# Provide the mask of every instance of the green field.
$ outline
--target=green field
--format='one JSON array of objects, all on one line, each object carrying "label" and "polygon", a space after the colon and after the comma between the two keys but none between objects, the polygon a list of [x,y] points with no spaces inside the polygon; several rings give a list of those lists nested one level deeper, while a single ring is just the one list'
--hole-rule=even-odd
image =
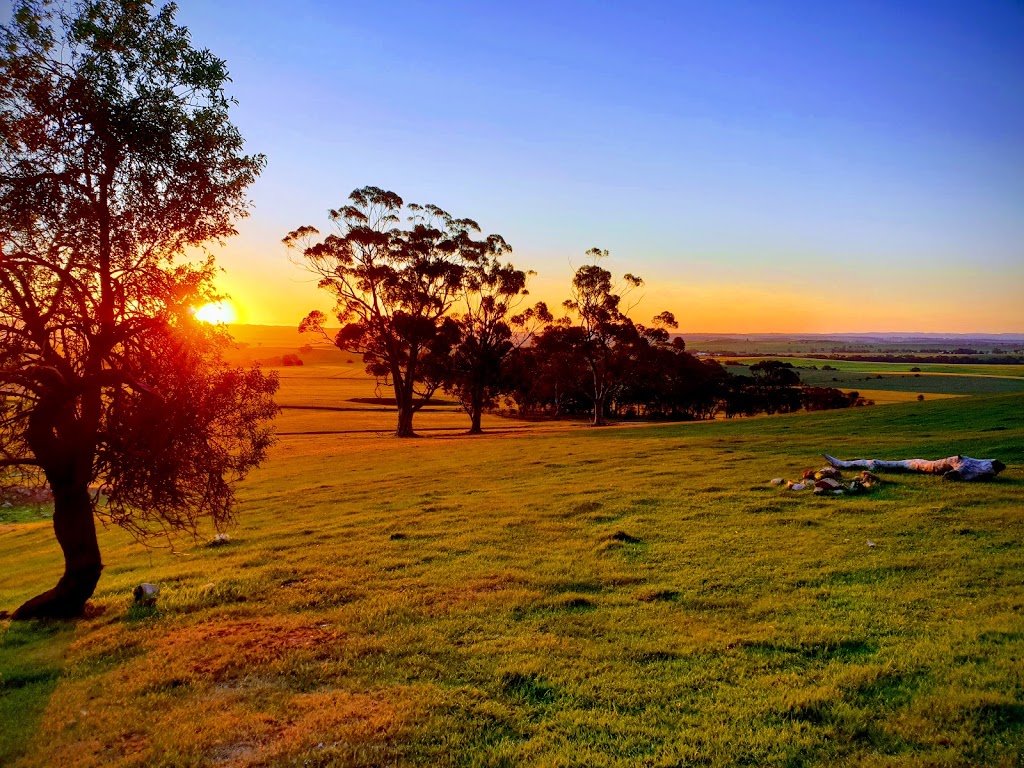
[{"label": "green field", "polygon": [[902,363],[834,360],[811,358],[756,356],[735,358],[746,365],[762,360],[776,359],[791,363],[797,367],[803,368],[831,366],[839,371],[879,374],[912,373],[912,369],[918,368],[922,374],[942,374],[973,377],[994,377],[1024,378],[1024,365],[972,364]]},{"label": "green field", "polygon": [[[688,424],[592,429],[569,423],[530,425],[491,417],[485,437],[465,437],[466,417],[447,406],[422,414],[423,439],[402,442],[387,436],[394,415],[382,407],[350,402],[374,393],[355,365],[324,365],[282,370],[280,440],[267,464],[246,481],[230,545],[178,541],[179,552],[147,551],[117,530],[100,531],[107,567],[87,619],[75,624],[0,624],[0,763],[22,766],[383,765],[1020,765],[1024,757],[1024,398],[1022,394],[933,400],[846,411]],[[959,453],[1002,459],[1010,468],[991,484],[954,484],[926,476],[895,476],[872,496],[826,499],[785,491],[767,483],[819,465],[823,451],[845,457],[934,458]],[[61,565],[49,522],[36,511],[7,510],[0,528],[0,606],[10,608],[54,582]],[[130,589],[145,580],[162,588],[157,609],[133,608]]]}]

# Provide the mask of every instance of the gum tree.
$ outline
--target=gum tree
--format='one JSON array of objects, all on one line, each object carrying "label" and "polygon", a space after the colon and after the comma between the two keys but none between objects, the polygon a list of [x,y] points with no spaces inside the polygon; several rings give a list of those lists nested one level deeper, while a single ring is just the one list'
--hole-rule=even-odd
[{"label": "gum tree", "polygon": [[58,585],[19,607],[14,618],[80,616],[100,577],[102,563],[94,525],[97,518],[119,525],[141,537],[178,530],[194,531],[204,517],[224,525],[232,516],[235,482],[265,457],[277,380],[258,371],[229,368],[220,356],[229,339],[223,330],[198,324],[190,311],[215,297],[213,261],[185,261],[183,251],[234,235],[233,223],[249,210],[245,192],[264,165],[263,157],[244,155],[242,136],[229,119],[225,63],[206,50],[193,48],[188,30],[175,24],[173,3],[158,9],[141,0],[94,0],[69,4],[17,2],[9,25],[0,27],[0,304],[0,482],[23,484],[45,478],[54,496],[53,526],[66,565]]},{"label": "gum tree", "polygon": [[289,233],[282,242],[301,255],[301,264],[319,278],[319,285],[335,298],[335,315],[341,329],[333,338],[326,332],[327,316],[321,311],[310,312],[298,329],[322,334],[341,350],[363,355],[368,372],[393,389],[398,412],[397,437],[414,437],[413,417],[443,383],[453,348],[458,343],[458,329],[448,313],[462,294],[469,269],[496,256],[504,246],[501,236],[473,237],[481,228],[471,219],[457,219],[434,205],[406,204],[397,194],[373,186],[352,191],[347,205],[328,213],[335,231],[322,238],[318,229],[306,225]]},{"label": "gum tree", "polygon": [[622,299],[625,294],[643,284],[642,278],[627,273],[620,283],[613,282],[612,273],[600,266],[599,262],[608,257],[608,251],[592,247],[586,254],[593,262],[579,267],[573,276],[571,296],[562,305],[576,317],[574,343],[579,353],[586,361],[589,372],[589,384],[585,391],[593,405],[592,426],[602,426],[606,424],[605,412],[606,404],[623,377],[621,347],[638,337],[638,331],[622,306]]},{"label": "gum tree", "polygon": [[455,308],[454,319],[459,331],[459,337],[446,366],[444,387],[446,391],[456,395],[472,421],[469,434],[482,434],[482,413],[486,407],[492,407],[502,386],[503,365],[509,354],[529,341],[538,326],[554,320],[543,301],[520,312],[516,312],[528,295],[527,282],[530,274],[500,260],[512,250],[499,236],[491,236],[491,241],[478,260],[467,267],[463,285],[463,295]]}]

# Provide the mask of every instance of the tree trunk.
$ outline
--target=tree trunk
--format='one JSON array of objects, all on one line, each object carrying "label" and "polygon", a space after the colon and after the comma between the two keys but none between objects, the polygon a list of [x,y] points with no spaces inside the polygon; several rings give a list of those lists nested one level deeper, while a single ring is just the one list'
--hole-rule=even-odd
[{"label": "tree trunk", "polygon": [[413,420],[414,412],[411,403],[399,403],[398,408],[398,425],[394,436],[401,437],[415,437],[416,435],[413,429]]},{"label": "tree trunk", "polygon": [[65,557],[65,572],[55,587],[29,600],[17,609],[11,617],[16,620],[37,619],[62,619],[78,617],[83,614],[86,602],[92,595],[98,583],[103,566],[101,560],[91,502],[87,484],[83,482],[61,482],[48,474],[54,495],[54,509],[53,522],[55,534]]},{"label": "tree trunk", "polygon": [[470,414],[471,420],[471,427],[468,434],[482,434],[482,424],[483,394],[482,389],[474,388],[471,394]]},{"label": "tree trunk", "polygon": [[600,395],[602,396],[595,397],[593,415],[592,426],[604,426],[607,424],[604,411],[605,401],[605,395]]},{"label": "tree trunk", "polygon": [[413,429],[413,419],[415,412],[413,405],[414,392],[411,383],[406,387],[407,380],[395,375],[393,379],[393,386],[398,414],[398,423],[395,436],[400,437],[415,437],[416,435]]},{"label": "tree trunk", "polygon": [[999,460],[975,459],[961,455],[938,460],[913,459],[894,461],[863,459],[845,461],[826,455],[825,459],[833,466],[840,468],[865,468],[872,472],[886,470],[929,473],[942,475],[945,479],[970,481],[992,479],[1007,467]]}]

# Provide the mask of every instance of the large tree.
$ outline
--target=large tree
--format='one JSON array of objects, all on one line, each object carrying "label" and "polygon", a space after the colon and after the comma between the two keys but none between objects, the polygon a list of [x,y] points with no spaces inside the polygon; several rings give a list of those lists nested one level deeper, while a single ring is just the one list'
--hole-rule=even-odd
[{"label": "large tree", "polygon": [[319,285],[335,298],[335,317],[342,328],[333,338],[326,333],[327,315],[314,310],[300,323],[300,330],[321,333],[342,350],[363,355],[367,371],[393,388],[398,414],[397,437],[414,437],[413,417],[443,383],[447,365],[459,331],[448,313],[463,291],[468,270],[474,265],[493,260],[508,247],[500,236],[473,237],[481,228],[471,219],[457,219],[434,205],[406,204],[397,194],[373,186],[352,191],[347,205],[328,213],[335,231],[322,238],[318,229],[306,225],[289,233],[282,242],[302,254],[302,264],[319,277]]},{"label": "large tree", "polygon": [[593,248],[586,252],[592,263],[579,267],[573,276],[571,297],[562,303],[575,316],[578,335],[576,342],[579,352],[586,360],[590,375],[586,394],[593,404],[592,423],[595,427],[606,424],[605,407],[625,373],[620,347],[638,336],[638,331],[622,305],[623,295],[643,284],[642,279],[627,272],[619,283],[614,282],[611,272],[601,267],[599,262],[608,257],[608,250]]},{"label": "large tree", "polygon": [[454,319],[459,331],[458,341],[449,358],[444,385],[445,390],[456,395],[470,417],[470,434],[482,434],[482,412],[487,407],[492,407],[503,386],[503,365],[509,354],[529,341],[540,324],[551,322],[553,318],[543,302],[517,313],[518,308],[528,295],[527,285],[528,273],[500,260],[512,249],[499,236],[493,236],[492,246],[485,251],[476,262],[467,265],[463,283],[463,297],[454,308]]},{"label": "large tree", "polygon": [[103,568],[94,525],[97,516],[142,536],[195,527],[203,517],[221,525],[232,517],[234,483],[263,458],[271,439],[267,419],[274,414],[275,378],[225,365],[220,353],[230,339],[223,330],[198,324],[190,310],[214,297],[212,259],[185,260],[184,251],[234,234],[233,222],[248,212],[245,190],[263,167],[263,157],[244,155],[242,136],[229,119],[225,63],[206,50],[193,48],[188,30],[175,24],[173,3],[158,9],[143,0],[93,0],[57,5],[23,0],[15,6],[10,24],[0,28],[0,370],[0,482],[26,483],[37,473],[48,482],[54,501],[53,525],[66,565],[58,585],[24,604],[13,614],[18,618],[76,616],[83,611]]}]

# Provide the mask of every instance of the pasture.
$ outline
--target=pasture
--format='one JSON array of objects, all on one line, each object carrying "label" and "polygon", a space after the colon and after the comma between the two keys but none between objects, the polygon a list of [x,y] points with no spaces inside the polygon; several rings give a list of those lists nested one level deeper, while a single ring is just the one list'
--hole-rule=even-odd
[{"label": "pasture", "polygon": [[[430,406],[416,418],[420,440],[389,438],[393,418],[357,365],[325,359],[315,365],[283,369],[278,441],[270,460],[241,486],[238,520],[225,547],[179,538],[174,549],[145,549],[117,530],[100,531],[106,567],[89,618],[74,624],[0,624],[0,763],[21,766],[492,765],[1019,765],[1024,755],[1024,393],[961,397],[831,412],[700,423],[594,429],[567,422],[530,424],[491,417],[484,437],[466,437],[467,418],[451,405]],[[957,453],[1002,459],[1010,467],[991,484],[952,484],[933,477],[896,475],[870,496],[825,499],[772,487],[767,481],[819,466],[823,451],[842,457],[935,458]],[[54,582],[61,562],[45,510],[5,510],[0,529],[0,606],[10,608]],[[130,590],[144,580],[162,587],[156,609],[133,607]]]}]

